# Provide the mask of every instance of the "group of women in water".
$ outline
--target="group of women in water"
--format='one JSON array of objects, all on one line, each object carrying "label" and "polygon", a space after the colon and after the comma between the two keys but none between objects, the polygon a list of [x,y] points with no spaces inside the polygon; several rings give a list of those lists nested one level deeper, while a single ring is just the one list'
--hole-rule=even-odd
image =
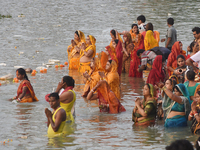
[{"label": "group of women in water", "polygon": [[[85,85],[82,97],[86,98],[89,100],[98,100],[99,104],[99,108],[101,112],[114,113],[119,113],[127,110],[121,105],[121,73],[128,73],[130,77],[134,77],[143,78],[143,72],[138,69],[141,63],[141,58],[136,54],[140,50],[150,51],[155,47],[159,47],[159,43],[160,39],[158,31],[153,31],[153,26],[151,22],[146,25],[146,31],[140,33],[137,24],[133,24],[130,31],[124,31],[120,33],[114,29],[110,31],[111,41],[109,45],[105,47],[105,51],[103,51],[98,54],[96,52],[96,38],[89,34],[86,39],[83,32],[79,30],[75,31],[73,39],[67,49],[69,64],[69,70],[79,70],[85,81]],[[186,56],[186,52],[182,50],[182,44],[180,41],[176,41],[171,48],[171,52],[168,57],[166,66],[166,56],[157,54],[150,67],[147,65],[150,71],[143,90],[143,99],[137,98],[135,101],[135,106],[132,113],[132,120],[135,125],[151,125],[155,124],[156,116],[160,119],[163,119],[165,123],[164,127],[178,127],[187,126],[187,121],[192,121],[191,131],[194,133],[200,132],[200,118],[199,114],[200,110],[200,86],[197,81],[198,77],[194,69],[186,65],[186,59],[188,59],[199,50],[198,42],[194,41],[190,46],[192,50],[190,54]],[[18,89],[17,94],[18,95],[12,99],[17,99],[18,102],[29,102],[38,101],[35,95],[24,69],[21,68],[16,71],[17,78],[22,81]],[[66,86],[64,92],[72,90],[74,86]],[[70,112],[75,101],[73,98],[73,104],[70,103],[70,109],[65,109]],[[72,96],[76,93],[72,92]],[[123,34],[123,40],[121,37]],[[61,100],[61,105],[63,105]]]}]

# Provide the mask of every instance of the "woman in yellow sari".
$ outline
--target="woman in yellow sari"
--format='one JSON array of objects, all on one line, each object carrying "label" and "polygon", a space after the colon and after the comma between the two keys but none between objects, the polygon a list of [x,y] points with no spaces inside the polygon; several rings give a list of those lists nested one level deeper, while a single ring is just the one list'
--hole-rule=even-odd
[{"label": "woman in yellow sari", "polygon": [[85,41],[85,37],[84,33],[79,30],[77,30],[74,35],[74,40],[71,40],[71,45],[69,45],[67,49],[68,55],[69,66],[69,70],[77,70],[79,66],[80,54],[79,55],[80,50],[80,46],[83,45],[81,44],[87,42]]},{"label": "woman in yellow sari", "polygon": [[87,48],[85,44],[82,44],[80,54],[80,59],[79,72],[81,73],[85,73],[83,72],[88,71],[89,73],[90,69],[90,65],[91,59],[95,57],[96,53],[96,47],[95,42],[96,44],[96,38],[95,40],[94,36],[90,35],[88,35],[86,39]]},{"label": "woman in yellow sari", "polygon": [[84,78],[85,76],[86,82],[84,89],[84,93],[82,95],[83,97],[87,97],[87,95],[92,88],[94,88],[99,81],[100,80],[100,76],[98,72],[99,70],[100,61],[99,58],[95,57],[92,60],[90,65],[91,69],[89,73],[85,72],[86,73],[83,73]]},{"label": "woman in yellow sari", "polygon": [[160,46],[158,45],[158,41],[154,38],[153,31],[149,30],[146,32],[146,34],[144,40],[145,50],[149,50],[155,47],[156,47]]},{"label": "woman in yellow sari", "polygon": [[38,101],[37,97],[36,97],[32,86],[28,78],[24,69],[23,68],[19,68],[18,70],[17,68],[16,75],[17,79],[21,81],[21,82],[18,88],[17,92],[17,96],[11,99],[11,100],[15,100],[16,98],[16,101],[22,103],[31,102]]},{"label": "woman in yellow sari", "polygon": [[101,79],[105,79],[107,82],[111,90],[115,93],[116,97],[120,100],[121,99],[120,90],[120,84],[119,75],[117,71],[118,67],[117,69],[117,64],[114,60],[111,60],[107,61],[107,63],[105,67],[106,72],[104,75],[104,72],[99,72],[99,73],[101,77]]}]

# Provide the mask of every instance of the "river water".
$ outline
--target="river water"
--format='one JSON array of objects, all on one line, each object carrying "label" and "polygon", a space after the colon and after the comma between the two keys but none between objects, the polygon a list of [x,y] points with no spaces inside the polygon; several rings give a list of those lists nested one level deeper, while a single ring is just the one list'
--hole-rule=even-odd
[{"label": "river water", "polygon": [[[0,143],[0,149],[30,149],[75,149],[79,150],[84,149],[137,149],[156,150],[163,149],[174,140],[183,138],[194,142],[198,136],[191,134],[189,127],[170,129],[165,129],[162,121],[158,121],[156,126],[152,127],[135,127],[131,120],[131,116],[135,98],[142,95],[142,90],[144,83],[143,79],[129,78],[127,74],[122,74],[122,103],[127,111],[120,114],[108,114],[100,113],[96,102],[88,102],[81,97],[84,85],[82,78],[77,71],[68,71],[67,67],[57,70],[53,67],[48,69],[47,75],[38,73],[36,76],[28,76],[34,88],[36,95],[40,101],[36,103],[24,104],[14,104],[7,100],[15,96],[19,83],[12,83],[12,81],[2,82],[0,89],[1,96],[0,115],[1,122],[0,127],[0,141],[4,141],[11,138],[13,142]],[[4,18],[0,19],[0,43],[1,47],[0,64],[0,77],[9,73],[15,75],[15,70],[14,66],[20,66],[29,67],[33,69],[48,62],[49,59],[59,59],[63,63],[68,60],[66,50],[74,34],[75,30],[82,30],[86,35],[90,34],[95,36],[97,40],[97,52],[104,50],[111,40],[109,32],[113,28],[119,31],[130,30],[131,24],[136,21],[138,15],[143,14],[147,17],[147,22],[152,22],[154,26],[154,30],[158,30],[161,34],[160,38],[164,38],[167,30],[166,19],[172,16],[175,20],[175,27],[178,33],[178,40],[182,40],[185,51],[193,37],[191,30],[194,26],[199,26],[200,4],[195,0],[190,1],[182,0],[171,0],[167,1],[161,0],[104,0],[100,1],[84,0],[42,0],[35,0],[31,1],[23,0],[14,0],[10,1],[1,1],[0,14],[5,15],[11,15],[13,18]],[[75,90],[77,95],[76,108],[76,123],[73,128],[69,128],[69,135],[63,138],[48,139],[46,136],[46,118],[44,109],[50,105],[44,100],[44,96],[53,90],[64,75],[71,75],[75,79],[76,85]],[[159,44],[164,47],[164,42]],[[2,65],[3,62],[7,65]]]}]

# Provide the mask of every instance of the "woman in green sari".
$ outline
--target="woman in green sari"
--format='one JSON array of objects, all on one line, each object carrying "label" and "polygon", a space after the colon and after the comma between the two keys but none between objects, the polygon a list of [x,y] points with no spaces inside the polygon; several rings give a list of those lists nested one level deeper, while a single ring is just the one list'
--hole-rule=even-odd
[{"label": "woman in green sari", "polygon": [[[162,105],[164,113],[165,125],[165,127],[178,127],[187,126],[187,119],[191,108],[190,105],[189,100],[190,100],[188,91],[186,87],[182,84],[178,84],[174,86],[174,93],[169,87],[173,85],[172,81],[168,80],[167,80],[164,87],[162,89],[164,93],[163,101]],[[160,84],[159,87],[162,87]]]},{"label": "woman in green sari", "polygon": [[135,106],[133,110],[132,116],[132,120],[135,124],[136,125],[151,125],[155,124],[156,110],[157,106],[157,102],[154,97],[155,96],[155,92],[154,88],[152,84],[147,84],[144,86],[143,93],[144,99],[142,100],[139,98],[137,98],[135,102]]}]

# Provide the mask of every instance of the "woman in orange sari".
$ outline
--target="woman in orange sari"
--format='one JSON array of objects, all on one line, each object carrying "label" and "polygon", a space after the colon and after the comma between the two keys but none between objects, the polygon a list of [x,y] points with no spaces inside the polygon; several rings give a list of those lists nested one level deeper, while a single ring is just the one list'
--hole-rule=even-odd
[{"label": "woman in orange sari", "polygon": [[91,69],[89,73],[86,73],[88,72],[83,73],[84,78],[85,76],[86,82],[84,89],[84,92],[82,96],[85,97],[87,97],[87,95],[92,88],[94,88],[94,87],[98,82],[100,80],[100,76],[98,71],[99,71],[100,62],[99,58],[95,57],[92,60],[90,65]]},{"label": "woman in orange sari", "polygon": [[103,80],[103,79],[107,81],[108,84],[111,89],[115,94],[116,96],[119,100],[121,99],[120,88],[119,75],[117,71],[117,64],[114,60],[111,60],[107,61],[107,63],[105,67],[105,75],[104,72],[99,72],[100,75],[102,80]]},{"label": "woman in orange sari", "polygon": [[[94,100],[98,99],[99,101],[99,106],[100,112],[107,112],[113,114],[114,114],[126,111],[126,109],[122,106],[120,102],[117,98],[114,93],[110,88],[108,84],[105,80],[102,80],[97,83],[97,84],[89,93],[87,97],[88,100]],[[97,92],[95,95],[94,92],[97,91]]]},{"label": "woman in orange sari", "polygon": [[130,58],[131,54],[131,53],[133,49],[130,49],[129,45],[133,44],[132,43],[132,41],[131,34],[127,32],[125,32],[123,36],[124,42],[122,45],[123,49],[123,54],[124,52],[123,56],[122,69],[123,74],[124,73],[128,73],[129,72],[131,57]]},{"label": "woman in orange sari", "polygon": [[71,40],[71,45],[69,45],[67,49],[68,55],[69,66],[69,70],[77,70],[79,66],[80,52],[80,48],[81,44],[87,42],[85,41],[85,37],[84,33],[79,30],[77,30],[76,32],[75,30],[74,39],[75,40]]},{"label": "woman in orange sari", "polygon": [[130,32],[134,46],[134,49],[131,54],[131,59],[129,73],[129,77],[140,77],[141,79],[142,75],[142,72],[140,72],[139,73],[138,68],[141,63],[141,59],[137,56],[137,51],[140,49],[144,49],[144,39],[142,35],[141,33],[140,35],[137,24],[132,24],[132,30],[131,28]]},{"label": "woman in orange sari", "polygon": [[18,88],[17,92],[17,96],[11,99],[11,100],[15,100],[16,98],[16,102],[24,103],[29,102],[31,102],[38,101],[37,97],[36,97],[32,86],[28,78],[24,69],[23,68],[19,68],[18,70],[17,68],[16,75],[17,79],[21,81],[21,82]]},{"label": "woman in orange sari", "polygon": [[[114,60],[118,65],[118,61],[114,47],[108,46],[106,47],[105,48],[105,52],[108,56],[108,60]],[[118,67],[118,66],[117,65],[117,67]]]},{"label": "woman in orange sari", "polygon": [[182,50],[182,43],[180,41],[176,41],[172,47],[171,53],[169,54],[167,64],[168,72],[169,76],[171,76],[177,67],[177,56],[181,54],[182,55],[185,57],[186,60],[186,52]]}]

